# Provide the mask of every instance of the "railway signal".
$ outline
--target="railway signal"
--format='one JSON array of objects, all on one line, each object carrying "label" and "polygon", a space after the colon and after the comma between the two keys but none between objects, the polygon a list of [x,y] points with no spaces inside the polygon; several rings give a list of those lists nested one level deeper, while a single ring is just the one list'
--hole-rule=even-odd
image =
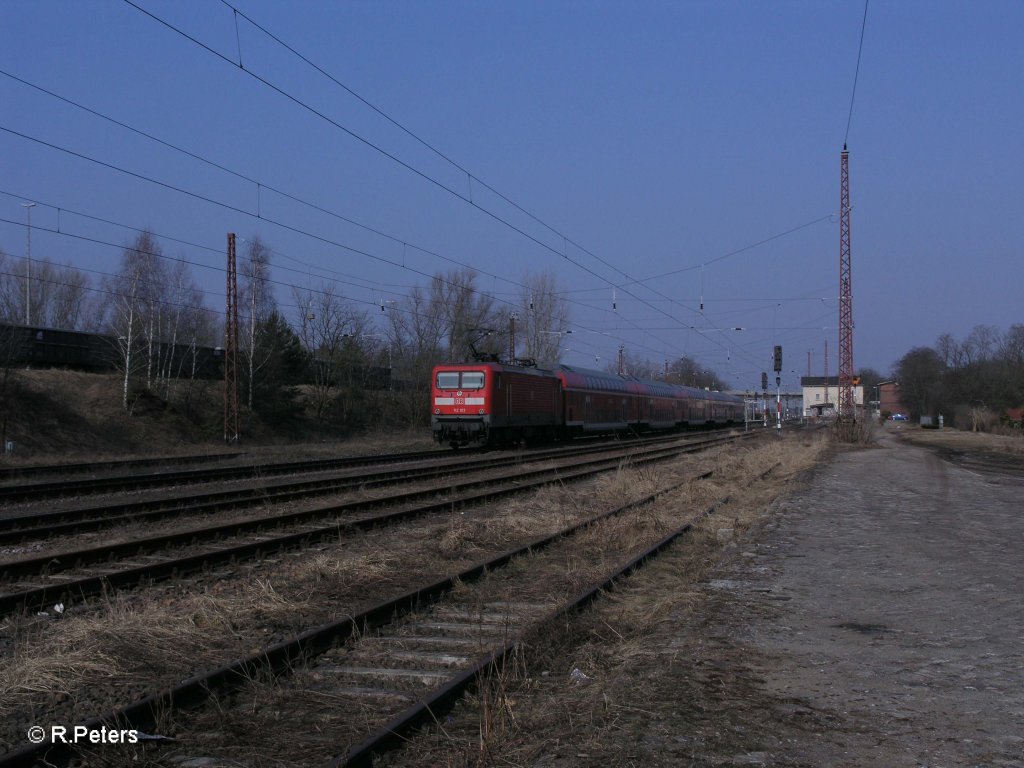
[{"label": "railway signal", "polygon": [[779,345],[775,345],[773,351],[773,357],[775,377],[777,387],[776,404],[776,426],[777,430],[781,430],[781,392],[780,388],[781,384],[782,356],[782,347]]}]

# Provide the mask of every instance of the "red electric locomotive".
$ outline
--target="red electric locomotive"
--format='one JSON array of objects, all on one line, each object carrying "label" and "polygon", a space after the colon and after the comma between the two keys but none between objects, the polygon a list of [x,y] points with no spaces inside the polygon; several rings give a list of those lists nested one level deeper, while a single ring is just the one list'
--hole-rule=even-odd
[{"label": "red electric locomotive", "polygon": [[437,366],[433,372],[432,399],[432,428],[436,441],[454,446],[476,443],[496,445],[527,439],[551,440],[560,436],[562,429],[561,383],[550,371],[491,362],[472,364]]}]

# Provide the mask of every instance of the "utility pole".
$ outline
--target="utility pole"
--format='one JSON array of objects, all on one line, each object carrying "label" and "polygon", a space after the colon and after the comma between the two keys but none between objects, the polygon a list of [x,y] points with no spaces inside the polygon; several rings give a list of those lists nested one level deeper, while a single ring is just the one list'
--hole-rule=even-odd
[{"label": "utility pole", "polygon": [[515,324],[518,317],[517,313],[512,313],[509,318],[510,323],[509,338],[509,364],[515,364],[516,357]]},{"label": "utility pole", "polygon": [[623,376],[625,372],[624,357],[624,345],[620,345],[618,351],[618,375]]},{"label": "utility pole", "polygon": [[27,234],[26,257],[26,274],[25,307],[25,326],[30,325],[30,312],[31,298],[30,291],[31,269],[31,209],[36,206],[36,203],[21,203],[22,207],[26,208],[27,214]]},{"label": "utility pole", "polygon": [[825,394],[825,405],[827,406],[829,402],[829,385],[828,381],[829,365],[828,347],[827,338],[824,341],[824,372]]},{"label": "utility pole", "polygon": [[226,443],[233,444],[239,442],[239,410],[237,376],[238,322],[236,257],[236,238],[234,233],[228,233],[227,238],[227,273],[225,329],[224,387],[224,438]]},{"label": "utility pole", "polygon": [[841,156],[840,250],[840,268],[839,375],[838,414],[840,421],[852,424],[856,420],[853,393],[853,328],[852,297],[852,274],[850,228],[849,155],[845,143]]},{"label": "utility pole", "polygon": [[767,395],[768,379],[767,372],[762,371],[761,375],[762,395],[762,407],[763,427],[767,427]]}]

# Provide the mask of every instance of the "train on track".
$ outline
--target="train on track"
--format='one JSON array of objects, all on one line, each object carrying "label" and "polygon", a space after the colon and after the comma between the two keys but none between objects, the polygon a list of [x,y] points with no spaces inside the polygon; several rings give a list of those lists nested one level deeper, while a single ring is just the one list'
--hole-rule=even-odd
[{"label": "train on track", "polygon": [[455,447],[476,444],[495,446],[535,440],[543,442],[596,434],[635,433],[696,427],[712,427],[743,423],[744,404],[741,398],[719,392],[562,365],[547,369],[493,362],[435,366],[432,381],[432,429],[435,441]]},{"label": "train on track", "polygon": [[[112,335],[83,331],[67,330],[38,326],[0,324],[0,365],[22,365],[40,368],[62,368],[95,372],[117,371],[122,364],[118,338]],[[223,378],[223,348],[162,342],[154,345],[156,355],[173,377],[211,379]],[[146,341],[140,340],[137,347],[143,350]]]}]

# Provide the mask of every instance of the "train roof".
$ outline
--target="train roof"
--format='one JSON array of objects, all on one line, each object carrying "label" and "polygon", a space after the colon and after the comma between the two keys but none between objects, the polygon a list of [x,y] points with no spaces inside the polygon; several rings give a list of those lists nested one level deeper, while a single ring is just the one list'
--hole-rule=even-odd
[{"label": "train roof", "polygon": [[558,376],[568,386],[615,392],[672,397],[699,397],[705,399],[728,402],[742,402],[741,398],[726,393],[655,380],[642,379],[632,376],[562,364],[551,366],[525,366],[490,361],[486,362],[439,364],[434,370],[482,370],[509,371],[542,376]]},{"label": "train roof", "polygon": [[561,373],[564,382],[570,386],[583,387],[608,391],[629,392],[635,392],[637,380],[632,377],[625,377],[608,372],[565,365],[560,365],[555,368],[555,373]]},{"label": "train roof", "polygon": [[708,390],[657,380],[641,379],[637,377],[571,366],[562,364],[556,367],[555,371],[563,371],[566,384],[573,386],[588,386],[592,388],[629,392],[668,397],[673,396],[697,397],[724,402],[741,402],[741,398],[721,392]]}]

